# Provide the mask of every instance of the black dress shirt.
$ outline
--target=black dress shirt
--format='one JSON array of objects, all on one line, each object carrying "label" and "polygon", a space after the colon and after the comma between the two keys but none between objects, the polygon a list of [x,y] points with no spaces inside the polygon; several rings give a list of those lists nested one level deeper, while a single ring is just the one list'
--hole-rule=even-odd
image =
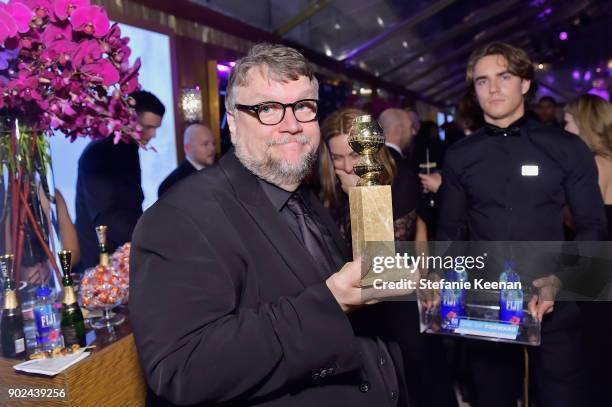
[{"label": "black dress shirt", "polygon": [[309,205],[311,198],[310,191],[303,185],[294,192],[289,192],[258,178],[258,180],[268,198],[271,202],[273,206],[280,214],[298,240],[304,245],[303,237],[300,230],[298,222],[295,215],[287,206],[287,202],[292,195],[297,195],[307,211],[316,224],[334,264],[336,271],[340,269],[345,262],[343,254],[338,250],[330,233]]},{"label": "black dress shirt", "polygon": [[437,240],[507,241],[514,240],[539,241],[563,241],[563,205],[569,205],[576,224],[576,240],[605,240],[607,234],[603,204],[597,180],[597,169],[591,152],[581,139],[567,132],[526,119],[521,119],[508,127],[508,131],[490,126],[481,129],[452,146],[448,151],[443,170],[443,181],[440,193],[441,205]]}]

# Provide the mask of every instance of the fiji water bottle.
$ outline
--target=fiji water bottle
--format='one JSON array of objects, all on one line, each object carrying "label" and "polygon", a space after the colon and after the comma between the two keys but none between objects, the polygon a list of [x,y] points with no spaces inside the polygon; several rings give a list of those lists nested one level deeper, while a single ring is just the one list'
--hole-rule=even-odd
[{"label": "fiji water bottle", "polygon": [[61,334],[60,320],[57,317],[57,311],[54,306],[54,302],[52,297],[50,288],[46,286],[42,286],[37,289],[36,294],[37,298],[34,310],[37,332],[37,343],[39,348],[43,351],[50,351],[57,347],[63,346],[63,340]]},{"label": "fiji water bottle", "polygon": [[521,322],[523,314],[523,291],[519,288],[504,288],[504,283],[520,283],[520,277],[514,270],[514,263],[508,260],[505,264],[504,271],[500,276],[501,289],[500,294],[500,321],[507,322],[516,325]]},{"label": "fiji water bottle", "polygon": [[[443,329],[454,329],[458,327],[460,317],[463,316],[463,311],[464,289],[456,287],[450,287],[441,289],[441,306],[440,310],[441,314],[441,324]],[[447,276],[448,282],[452,284],[458,283],[462,284],[462,282],[467,280],[467,273],[464,271],[460,272],[456,271],[450,271]]]}]

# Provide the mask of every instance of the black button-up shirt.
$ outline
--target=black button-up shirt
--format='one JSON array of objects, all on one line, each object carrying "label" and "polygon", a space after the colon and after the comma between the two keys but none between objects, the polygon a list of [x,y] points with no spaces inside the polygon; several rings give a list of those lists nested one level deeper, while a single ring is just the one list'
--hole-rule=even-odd
[{"label": "black button-up shirt", "polygon": [[338,250],[330,233],[318,217],[316,213],[308,205],[310,192],[303,184],[295,192],[290,192],[282,189],[259,178],[260,184],[266,195],[271,202],[273,206],[280,214],[285,222],[299,241],[304,244],[303,238],[296,216],[287,206],[287,202],[292,195],[297,195],[303,204],[305,209],[310,215],[316,224],[326,245],[332,261],[335,263],[335,270],[339,270],[344,264],[344,259],[342,253]]},{"label": "black button-up shirt", "polygon": [[443,170],[443,181],[440,193],[440,217],[437,240],[507,241],[512,240],[547,241],[563,241],[563,207],[568,203],[575,221],[577,240],[605,240],[606,228],[604,207],[597,180],[597,170],[592,153],[580,138],[557,128],[542,125],[532,120],[521,119],[508,127],[521,129],[514,134],[483,128],[452,146],[447,153]]}]

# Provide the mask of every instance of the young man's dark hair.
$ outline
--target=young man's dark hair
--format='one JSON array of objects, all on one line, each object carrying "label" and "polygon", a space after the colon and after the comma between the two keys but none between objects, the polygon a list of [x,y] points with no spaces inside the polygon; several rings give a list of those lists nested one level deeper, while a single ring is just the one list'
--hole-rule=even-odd
[{"label": "young man's dark hair", "polygon": [[526,101],[531,99],[534,95],[537,88],[534,81],[534,69],[533,64],[527,53],[523,49],[515,47],[509,44],[500,42],[492,42],[474,50],[469,58],[467,66],[466,79],[470,90],[473,91],[474,78],[473,76],[475,64],[483,57],[491,55],[500,55],[504,57],[508,64],[508,72],[522,79],[531,81],[531,85],[529,90],[525,96]]},{"label": "young man's dark hair", "polygon": [[165,107],[161,101],[153,94],[147,91],[141,90],[131,93],[129,96],[134,99],[135,103],[134,110],[139,114],[146,112],[151,112],[159,116],[163,117],[165,113]]}]

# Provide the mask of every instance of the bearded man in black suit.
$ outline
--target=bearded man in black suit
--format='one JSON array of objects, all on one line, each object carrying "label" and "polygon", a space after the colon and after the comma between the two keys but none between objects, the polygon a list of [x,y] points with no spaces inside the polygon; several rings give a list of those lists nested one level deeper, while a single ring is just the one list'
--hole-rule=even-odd
[{"label": "bearded man in black suit", "polygon": [[386,303],[378,303],[381,293],[360,289],[361,260],[345,263],[347,254],[334,223],[304,183],[314,161],[320,137],[317,115],[318,83],[308,62],[294,49],[279,45],[259,44],[235,65],[228,82],[226,107],[233,148],[214,167],[198,172],[170,190],[144,214],[134,231],[130,272],[130,315],[139,357],[150,389],[148,405],[189,404],[235,406],[407,406],[401,354],[386,328]]}]

